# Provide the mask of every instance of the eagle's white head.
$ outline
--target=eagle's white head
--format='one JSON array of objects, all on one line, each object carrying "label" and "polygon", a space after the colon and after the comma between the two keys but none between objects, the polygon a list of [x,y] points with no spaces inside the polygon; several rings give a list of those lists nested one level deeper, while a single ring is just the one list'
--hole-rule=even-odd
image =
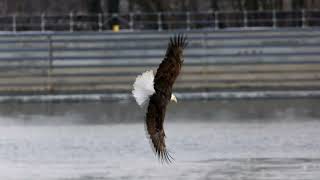
[{"label": "eagle's white head", "polygon": [[175,95],[172,93],[170,101],[172,101],[176,103],[177,103],[177,99]]}]

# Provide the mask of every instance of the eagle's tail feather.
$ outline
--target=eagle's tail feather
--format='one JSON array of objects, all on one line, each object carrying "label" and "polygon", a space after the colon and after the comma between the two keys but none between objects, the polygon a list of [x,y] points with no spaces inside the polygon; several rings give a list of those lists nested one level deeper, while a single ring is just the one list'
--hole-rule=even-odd
[{"label": "eagle's tail feather", "polygon": [[151,95],[155,93],[154,86],[154,77],[153,70],[150,70],[143,73],[137,77],[133,85],[133,88],[132,93],[138,105],[142,106]]}]

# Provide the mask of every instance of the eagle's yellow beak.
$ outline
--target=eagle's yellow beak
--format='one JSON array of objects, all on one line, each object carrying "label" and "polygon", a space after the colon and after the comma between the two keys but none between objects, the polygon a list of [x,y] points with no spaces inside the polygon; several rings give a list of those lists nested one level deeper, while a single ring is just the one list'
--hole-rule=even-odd
[{"label": "eagle's yellow beak", "polygon": [[172,93],[170,101],[175,101],[173,102],[177,103],[177,99],[175,95],[173,94]]}]

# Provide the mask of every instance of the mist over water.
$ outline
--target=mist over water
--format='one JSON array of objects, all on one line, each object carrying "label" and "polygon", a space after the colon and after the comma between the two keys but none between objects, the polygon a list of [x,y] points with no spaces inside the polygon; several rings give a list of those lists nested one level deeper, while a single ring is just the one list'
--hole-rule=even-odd
[{"label": "mist over water", "polygon": [[307,179],[316,180],[320,178],[320,122],[319,99],[290,99],[276,100],[259,99],[259,100],[207,101],[181,101],[177,104],[170,104],[167,110],[165,125],[167,146],[176,160],[172,165],[161,164],[154,155],[145,134],[144,125],[145,110],[140,108],[133,102],[84,102],[62,103],[6,103],[0,104],[0,179],[74,179],[78,180],[97,179],[215,179]]},{"label": "mist over water", "polygon": [[[237,122],[256,121],[260,122],[281,121],[299,121],[303,122],[309,120],[316,120],[320,118],[320,110],[319,112],[320,101],[316,99],[259,99],[257,100],[227,100],[205,101],[179,101],[177,104],[173,103],[169,104],[166,115],[166,123],[175,122],[223,122],[233,121]],[[0,103],[0,125],[10,124],[35,125],[86,125],[124,123],[143,123],[145,115],[145,108],[140,108],[135,102],[127,101],[115,102],[71,102],[51,103],[47,102],[41,103]]]}]

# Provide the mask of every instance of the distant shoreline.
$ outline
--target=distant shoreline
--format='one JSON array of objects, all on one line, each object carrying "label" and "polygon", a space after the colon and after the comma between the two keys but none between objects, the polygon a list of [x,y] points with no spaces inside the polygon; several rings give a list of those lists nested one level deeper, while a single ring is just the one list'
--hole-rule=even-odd
[{"label": "distant shoreline", "polygon": [[[311,98],[320,98],[320,90],[303,90],[281,91],[272,91],[224,91],[202,92],[179,92],[175,93],[178,99],[183,100],[225,100],[248,99],[288,99]],[[97,94],[61,94],[39,95],[8,95],[0,96],[0,103],[15,102],[27,103],[30,102],[74,102],[97,101],[133,101],[131,94],[125,93],[101,93]]]}]

